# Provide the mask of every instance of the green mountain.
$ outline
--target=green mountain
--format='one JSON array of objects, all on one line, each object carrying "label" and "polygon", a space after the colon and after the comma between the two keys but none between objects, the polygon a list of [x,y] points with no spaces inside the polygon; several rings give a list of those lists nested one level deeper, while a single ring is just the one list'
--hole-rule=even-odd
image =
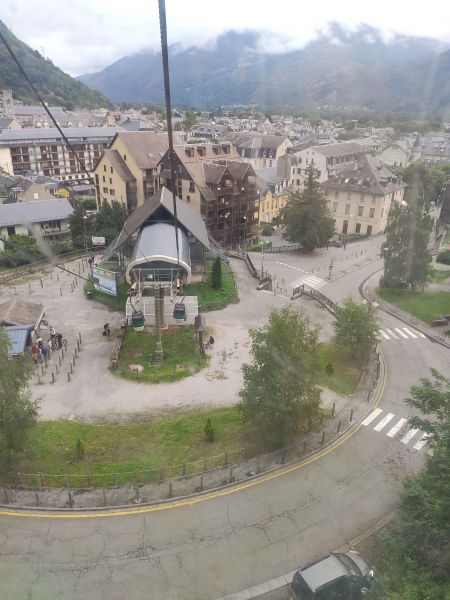
[{"label": "green mountain", "polygon": [[[433,39],[397,35],[387,42],[379,31],[367,25],[362,25],[354,32],[336,23],[332,23],[327,34],[321,35],[301,49],[277,54],[262,52],[263,41],[256,31],[239,32],[229,31],[218,38],[214,47],[204,48],[194,47],[183,50],[175,45],[169,49],[172,99],[174,104],[209,108],[220,105],[253,104],[269,107],[308,108],[320,105],[351,105],[379,110],[400,111],[408,109],[415,113],[442,112],[449,108],[448,84],[450,75],[445,45]],[[98,73],[83,75],[80,80],[106,94],[114,102],[128,101],[162,103],[164,99],[160,53],[148,51],[123,58]]]},{"label": "green mountain", "polygon": [[[44,58],[38,51],[34,50],[14,36],[4,23],[0,20],[0,31],[12,49],[33,83],[46,102],[52,105],[61,105],[70,110],[81,108],[110,107],[110,102],[103,94],[88,87],[65,73],[49,60]],[[14,99],[20,100],[26,103],[36,103],[37,101],[29,85],[10,56],[4,44],[0,40],[0,89],[11,89]]]}]

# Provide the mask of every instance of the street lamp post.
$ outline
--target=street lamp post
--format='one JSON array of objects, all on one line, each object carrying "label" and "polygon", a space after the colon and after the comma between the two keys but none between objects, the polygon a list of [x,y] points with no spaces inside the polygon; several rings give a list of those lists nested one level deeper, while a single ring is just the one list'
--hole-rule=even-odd
[{"label": "street lamp post", "polygon": [[85,252],[87,255],[87,238],[86,225],[87,215],[85,215],[83,216],[84,234],[84,242]]}]

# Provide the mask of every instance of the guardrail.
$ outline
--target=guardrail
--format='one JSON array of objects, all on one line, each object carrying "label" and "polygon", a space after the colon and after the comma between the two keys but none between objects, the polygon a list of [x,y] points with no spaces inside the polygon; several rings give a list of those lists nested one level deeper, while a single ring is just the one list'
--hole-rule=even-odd
[{"label": "guardrail", "polygon": [[323,294],[305,284],[301,284],[301,285],[294,288],[291,298],[293,300],[301,296],[302,294],[306,294],[315,299],[325,306],[333,313],[337,310],[338,306],[336,303]]}]

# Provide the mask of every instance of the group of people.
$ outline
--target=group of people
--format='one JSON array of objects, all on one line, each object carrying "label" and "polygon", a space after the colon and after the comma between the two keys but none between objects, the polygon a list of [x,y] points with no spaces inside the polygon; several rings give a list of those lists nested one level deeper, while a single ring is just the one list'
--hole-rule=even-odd
[{"label": "group of people", "polygon": [[32,359],[35,364],[42,364],[47,358],[52,351],[62,347],[62,341],[63,337],[61,333],[55,331],[54,327],[49,327],[49,337],[47,343],[39,336],[36,341],[32,347]]}]

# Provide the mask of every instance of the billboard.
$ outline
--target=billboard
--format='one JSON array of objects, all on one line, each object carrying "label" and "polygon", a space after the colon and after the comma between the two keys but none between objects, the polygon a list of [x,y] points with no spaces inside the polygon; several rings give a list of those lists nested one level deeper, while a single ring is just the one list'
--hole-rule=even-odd
[{"label": "billboard", "polygon": [[92,236],[92,245],[95,246],[104,246],[105,244],[105,237],[99,236]]},{"label": "billboard", "polygon": [[102,268],[98,266],[93,266],[93,281],[95,289],[104,293],[109,294],[113,296],[118,296],[118,273]]}]

